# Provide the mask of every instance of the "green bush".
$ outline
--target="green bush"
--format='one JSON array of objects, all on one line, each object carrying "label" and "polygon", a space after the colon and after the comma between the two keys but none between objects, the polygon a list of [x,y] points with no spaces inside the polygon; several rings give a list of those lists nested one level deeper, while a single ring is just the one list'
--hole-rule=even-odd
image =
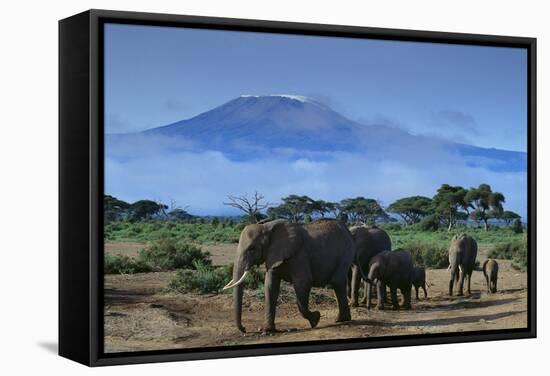
[{"label": "green bush", "polygon": [[524,241],[516,241],[514,242],[505,243],[496,245],[488,252],[488,257],[492,258],[512,260],[512,267],[518,270],[526,271],[527,265],[527,243]]},{"label": "green bush", "polygon": [[131,258],[127,256],[119,255],[112,255],[106,254],[104,258],[104,274],[125,274],[136,273],[151,272],[153,268],[148,264],[142,260],[138,259]]},{"label": "green bush", "polygon": [[404,245],[401,249],[411,252],[411,253],[416,264],[429,268],[445,268],[449,266],[448,257],[448,248],[424,242],[412,242]]},{"label": "green bush", "polygon": [[215,268],[197,261],[195,261],[193,266],[195,270],[185,269],[178,271],[175,277],[170,280],[167,289],[170,291],[182,293],[190,292],[209,293],[220,293],[227,282],[229,281],[226,270],[222,267]]},{"label": "green bush", "polygon": [[197,262],[206,265],[211,265],[210,255],[208,252],[204,252],[199,248],[184,242],[171,238],[162,238],[153,242],[150,246],[139,252],[138,259],[150,265],[153,269],[158,270],[190,269],[194,269]]},{"label": "green bush", "polygon": [[401,224],[397,223],[390,223],[379,226],[386,231],[388,232],[401,231],[403,227]]},{"label": "green bush", "polygon": [[425,231],[436,231],[440,228],[440,223],[439,219],[437,215],[429,215],[425,217],[416,225],[420,230]]},{"label": "green bush", "polygon": [[[178,271],[175,277],[171,279],[167,287],[166,291],[182,293],[195,292],[204,294],[211,293],[221,293],[223,288],[232,278],[232,264],[216,267],[196,261],[194,264],[194,270],[186,269]],[[263,282],[266,274],[258,268],[254,268],[250,270],[244,283],[245,289],[252,289],[257,291],[263,289]]]},{"label": "green bush", "polygon": [[513,223],[512,228],[512,229],[514,233],[519,234],[523,233],[523,226],[520,219],[518,218],[516,218]]}]

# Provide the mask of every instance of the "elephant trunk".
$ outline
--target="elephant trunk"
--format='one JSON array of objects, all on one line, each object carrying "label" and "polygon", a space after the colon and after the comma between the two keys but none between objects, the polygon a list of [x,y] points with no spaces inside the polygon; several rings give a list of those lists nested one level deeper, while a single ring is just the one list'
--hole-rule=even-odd
[{"label": "elephant trunk", "polygon": [[[244,333],[245,329],[242,324],[242,309],[243,289],[243,285],[242,283],[233,287],[233,307],[235,324],[240,331]],[[235,264],[233,272],[233,281],[238,281],[242,278],[245,273],[242,266],[240,262]]]}]

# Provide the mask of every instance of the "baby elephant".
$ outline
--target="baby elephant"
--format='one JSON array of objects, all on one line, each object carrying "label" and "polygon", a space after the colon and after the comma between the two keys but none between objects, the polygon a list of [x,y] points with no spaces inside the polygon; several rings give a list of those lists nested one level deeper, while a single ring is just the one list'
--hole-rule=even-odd
[{"label": "baby elephant", "polygon": [[403,306],[404,309],[411,309],[411,291],[412,287],[414,263],[410,252],[402,250],[396,250],[394,251],[385,251],[376,255],[371,259],[368,276],[364,279],[371,285],[367,288],[367,309],[370,309],[370,302],[371,286],[376,286],[377,292],[377,301],[378,299],[377,309],[381,310],[384,309],[384,294],[385,286],[390,287],[392,306],[397,311],[400,307],[397,300],[397,288],[401,291],[404,299]]},{"label": "baby elephant", "polygon": [[428,296],[426,288],[426,276],[425,267],[416,266],[414,267],[413,282],[413,286],[415,287],[416,299],[417,300],[419,300],[419,288],[422,288],[424,292],[424,298],[425,300]]},{"label": "baby elephant", "polygon": [[498,267],[498,263],[493,259],[487,259],[483,264],[483,272],[486,280],[487,286],[487,293],[496,293],[497,291]]}]

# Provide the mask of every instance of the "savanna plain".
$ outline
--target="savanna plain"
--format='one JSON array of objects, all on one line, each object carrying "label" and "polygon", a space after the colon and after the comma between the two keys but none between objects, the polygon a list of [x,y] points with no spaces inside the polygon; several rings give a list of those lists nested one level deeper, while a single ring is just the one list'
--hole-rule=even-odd
[{"label": "savanna plain", "polygon": [[[367,309],[364,304],[351,308],[352,322],[335,323],[338,310],[333,290],[328,288],[313,288],[310,297],[310,310],[319,310],[322,316],[317,327],[312,329],[299,313],[291,284],[283,282],[277,306],[276,321],[278,332],[265,334],[261,331],[264,315],[263,265],[254,269],[245,283],[242,319],[247,333],[237,331],[232,316],[232,294],[222,287],[231,280],[231,272],[242,224],[230,218],[203,218],[177,221],[114,221],[105,226],[104,326],[104,348],[106,352],[117,352],[208,347],[353,338],[369,338],[387,336],[523,328],[527,327],[527,250],[525,229],[511,226],[493,226],[487,231],[480,225],[458,225],[450,231],[446,228],[424,230],[418,227],[397,223],[379,224],[391,236],[392,248],[405,248],[412,253],[416,264],[426,267],[427,298],[421,290],[417,301],[413,289],[412,310],[391,310],[388,304],[385,310]],[[472,276],[471,295],[449,296],[448,246],[452,236],[459,232],[469,233],[478,243],[477,266]],[[498,291],[493,294],[488,293],[481,265],[489,256],[499,262]]]}]

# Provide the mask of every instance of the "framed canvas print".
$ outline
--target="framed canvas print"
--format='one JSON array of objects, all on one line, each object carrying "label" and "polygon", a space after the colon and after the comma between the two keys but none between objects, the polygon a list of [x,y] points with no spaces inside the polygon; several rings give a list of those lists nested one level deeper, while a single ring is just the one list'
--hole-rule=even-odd
[{"label": "framed canvas print", "polygon": [[536,40],[531,38],[447,33],[95,10],[60,20],[60,155],[59,354],[89,366],[523,338],[536,336],[535,158]]}]

